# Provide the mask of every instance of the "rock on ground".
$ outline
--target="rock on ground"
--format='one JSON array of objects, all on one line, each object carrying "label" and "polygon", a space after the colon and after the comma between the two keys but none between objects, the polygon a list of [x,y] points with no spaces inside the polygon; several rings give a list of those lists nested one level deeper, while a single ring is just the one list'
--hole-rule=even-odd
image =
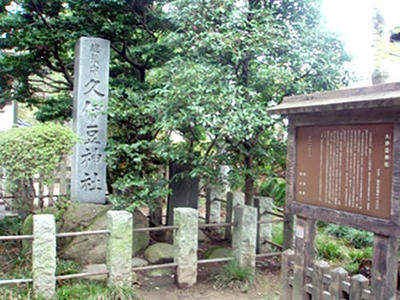
[{"label": "rock on ground", "polygon": [[[104,205],[84,203],[75,203],[69,206],[60,221],[60,228],[57,232],[75,232],[82,231],[103,230],[107,228],[107,212],[112,208],[111,205]],[[85,236],[63,239],[59,245],[60,255],[63,259],[73,260],[82,264],[100,264],[105,263],[107,238],[107,235],[95,235],[91,236]],[[150,237],[148,232],[141,232],[139,233],[133,233],[133,255],[144,249],[148,246]],[[138,228],[144,227],[148,227],[148,221],[146,216],[144,216],[140,210],[136,210],[133,214],[134,226]]]},{"label": "rock on ground", "polygon": [[198,238],[199,242],[203,242],[208,241],[211,239],[203,232],[204,231],[199,229],[198,232]]},{"label": "rock on ground", "polygon": [[204,254],[204,256],[206,259],[210,259],[223,258],[232,257],[232,249],[219,247],[209,248]]},{"label": "rock on ground", "polygon": [[160,277],[168,275],[171,275],[175,272],[172,269],[168,268],[164,268],[162,269],[157,269],[148,271],[147,274],[148,277]]},{"label": "rock on ground", "polygon": [[140,267],[147,266],[149,264],[145,259],[137,257],[134,257],[132,260],[132,267]]},{"label": "rock on ground", "polygon": [[169,262],[173,261],[174,253],[174,248],[172,244],[164,243],[156,243],[147,248],[144,253],[144,257],[152,264]]},{"label": "rock on ground", "polygon": [[[87,265],[83,267],[82,272],[83,273],[102,272],[107,271],[106,265],[104,264],[93,264],[91,265]],[[93,280],[103,280],[107,279],[107,275],[99,275],[95,276],[92,276],[88,277],[88,279]]]}]

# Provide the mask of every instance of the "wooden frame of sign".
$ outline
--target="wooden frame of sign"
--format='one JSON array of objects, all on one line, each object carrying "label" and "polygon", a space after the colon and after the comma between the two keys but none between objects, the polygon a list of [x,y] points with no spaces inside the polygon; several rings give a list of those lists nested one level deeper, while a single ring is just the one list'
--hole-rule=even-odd
[{"label": "wooden frame of sign", "polygon": [[[362,88],[350,89],[299,96],[286,97],[282,104],[269,110],[268,114],[280,114],[288,117],[288,146],[287,179],[285,217],[285,234],[288,238],[285,247],[292,247],[293,216],[296,216],[294,280],[300,287],[305,285],[305,269],[310,266],[314,258],[315,221],[319,220],[349,226],[374,233],[374,250],[372,276],[371,280],[374,299],[392,299],[396,293],[398,260],[397,249],[400,233],[400,82]],[[304,290],[293,289],[293,299],[301,299],[305,297]]]}]

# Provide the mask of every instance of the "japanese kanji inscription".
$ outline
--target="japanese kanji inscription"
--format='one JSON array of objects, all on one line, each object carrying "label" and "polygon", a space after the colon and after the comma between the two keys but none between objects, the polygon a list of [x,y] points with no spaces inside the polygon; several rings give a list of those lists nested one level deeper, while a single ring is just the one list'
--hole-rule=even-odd
[{"label": "japanese kanji inscription", "polygon": [[393,124],[370,124],[302,127],[297,128],[297,151],[296,200],[303,203],[331,208],[377,217],[389,219],[391,210],[391,181],[393,159],[392,155],[393,135]]},{"label": "japanese kanji inscription", "polygon": [[105,154],[104,150],[107,142],[107,117],[106,113],[108,98],[109,56],[110,56],[109,41],[97,38],[90,38],[82,37],[78,42],[76,46],[75,69],[74,96],[74,130],[80,139],[80,143],[75,147],[72,168],[71,196],[74,201],[82,202],[105,203],[106,169]]}]

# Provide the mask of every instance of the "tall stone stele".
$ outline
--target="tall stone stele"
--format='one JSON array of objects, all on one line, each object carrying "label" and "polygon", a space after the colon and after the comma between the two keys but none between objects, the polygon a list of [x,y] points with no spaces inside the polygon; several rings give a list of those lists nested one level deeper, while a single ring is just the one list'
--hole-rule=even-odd
[{"label": "tall stone stele", "polygon": [[110,42],[104,39],[88,37],[81,37],[76,45],[75,54],[75,68],[73,120],[74,130],[81,141],[75,146],[72,164],[71,197],[73,201],[81,202],[100,203],[105,203],[106,175],[105,149],[107,141],[107,114],[109,71]]}]

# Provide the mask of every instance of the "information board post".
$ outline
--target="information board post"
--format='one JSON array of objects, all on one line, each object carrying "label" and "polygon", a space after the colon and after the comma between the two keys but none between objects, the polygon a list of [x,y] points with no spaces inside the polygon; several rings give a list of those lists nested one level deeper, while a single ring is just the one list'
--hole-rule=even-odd
[{"label": "information board post", "polygon": [[306,282],[306,276],[307,268],[310,267],[315,257],[315,241],[316,231],[315,220],[298,217],[296,221],[295,240],[295,249],[294,272],[294,278],[293,299],[300,299],[307,298],[303,287],[305,286]]},{"label": "information board post", "polygon": [[372,275],[371,282],[374,293],[375,299],[393,299],[393,293],[397,288],[398,257],[398,251],[399,239],[393,236],[383,236],[375,233],[374,238],[374,249],[372,269]]}]

